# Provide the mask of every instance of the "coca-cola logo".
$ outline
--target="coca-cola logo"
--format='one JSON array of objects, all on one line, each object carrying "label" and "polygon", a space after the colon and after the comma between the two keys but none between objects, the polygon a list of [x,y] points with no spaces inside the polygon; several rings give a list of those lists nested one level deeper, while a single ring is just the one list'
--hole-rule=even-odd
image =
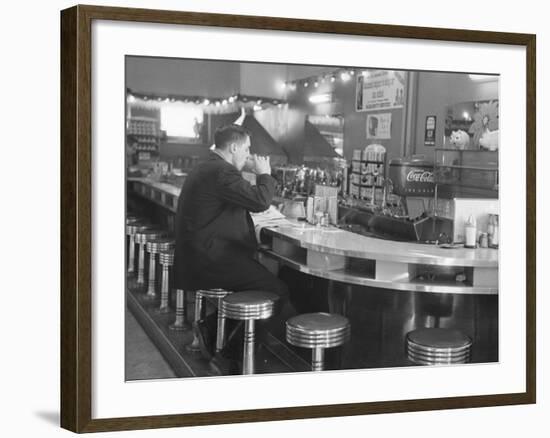
[{"label": "coca-cola logo", "polygon": [[406,181],[409,182],[417,182],[434,183],[434,173],[429,171],[419,169],[416,169],[409,171],[406,177]]}]

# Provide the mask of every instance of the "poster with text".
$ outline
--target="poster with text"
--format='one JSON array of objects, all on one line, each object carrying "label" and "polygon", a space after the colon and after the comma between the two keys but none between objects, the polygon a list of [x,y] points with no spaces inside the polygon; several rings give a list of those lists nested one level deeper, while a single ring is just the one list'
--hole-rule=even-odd
[{"label": "poster with text", "polygon": [[405,99],[405,92],[406,72],[390,70],[368,70],[357,76],[356,99],[356,111],[369,111],[390,109],[403,107]]},{"label": "poster with text", "polygon": [[391,139],[391,121],[392,117],[391,113],[380,113],[380,114],[367,115],[366,126],[367,139]]}]

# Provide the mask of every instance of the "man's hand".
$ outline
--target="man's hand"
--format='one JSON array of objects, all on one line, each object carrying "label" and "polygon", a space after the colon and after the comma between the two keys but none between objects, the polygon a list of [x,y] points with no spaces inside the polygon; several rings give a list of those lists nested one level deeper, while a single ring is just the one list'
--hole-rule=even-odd
[{"label": "man's hand", "polygon": [[270,160],[269,156],[265,157],[256,155],[253,155],[254,168],[254,172],[259,175],[264,174],[271,174]]}]

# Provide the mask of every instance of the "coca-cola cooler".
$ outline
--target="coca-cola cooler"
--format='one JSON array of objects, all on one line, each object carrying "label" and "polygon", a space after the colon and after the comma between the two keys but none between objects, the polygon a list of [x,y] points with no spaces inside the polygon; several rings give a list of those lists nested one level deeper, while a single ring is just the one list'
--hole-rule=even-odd
[{"label": "coca-cola cooler", "polygon": [[424,156],[414,156],[410,157],[392,159],[389,164],[389,177],[393,184],[393,192],[397,195],[405,197],[430,197],[434,195],[435,188],[434,179],[434,166],[433,161],[426,160]]},{"label": "coca-cola cooler", "polygon": [[402,204],[405,209],[405,216],[374,215],[369,222],[369,229],[377,235],[389,238],[412,241],[443,241],[452,235],[452,222],[443,218],[433,217],[428,208],[433,200],[435,190],[434,175],[434,165],[432,161],[426,159],[422,156],[413,156],[390,160],[388,175],[392,182],[394,194],[402,197]]}]

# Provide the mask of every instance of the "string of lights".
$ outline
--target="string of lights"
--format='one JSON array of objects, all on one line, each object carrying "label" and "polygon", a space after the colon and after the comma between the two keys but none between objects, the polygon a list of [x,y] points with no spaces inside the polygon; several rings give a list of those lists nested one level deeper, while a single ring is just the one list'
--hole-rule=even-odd
[{"label": "string of lights", "polygon": [[253,108],[255,110],[259,110],[275,106],[281,108],[287,103],[285,100],[251,95],[244,95],[239,93],[224,97],[217,97],[193,95],[160,94],[137,92],[128,88],[126,93],[128,103],[133,104],[141,104],[184,103],[198,105],[202,106],[205,112],[227,109],[231,109],[237,107]]},{"label": "string of lights", "polygon": [[339,68],[332,72],[319,75],[315,75],[295,80],[286,81],[281,83],[281,88],[290,91],[296,91],[298,87],[309,88],[318,88],[321,84],[328,83],[334,83],[338,81],[346,82],[353,78],[357,74],[364,76],[368,76],[368,70],[363,69],[343,68]]}]

